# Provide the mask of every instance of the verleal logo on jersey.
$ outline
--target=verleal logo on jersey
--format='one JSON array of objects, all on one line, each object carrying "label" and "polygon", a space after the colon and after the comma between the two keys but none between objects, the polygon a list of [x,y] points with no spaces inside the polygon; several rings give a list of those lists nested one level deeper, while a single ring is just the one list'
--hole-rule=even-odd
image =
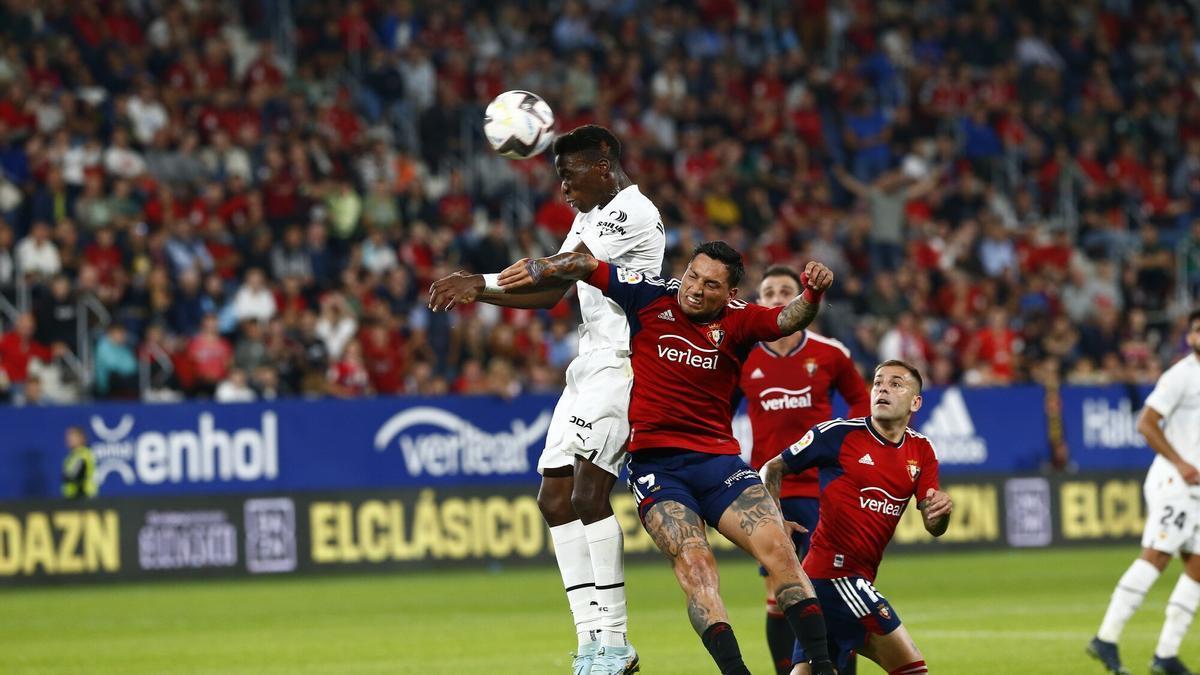
[{"label": "verleal logo on jersey", "polygon": [[860,489],[860,508],[869,511],[899,518],[902,514],[908,499],[894,496],[882,488],[872,486],[868,486]]},{"label": "verleal logo on jersey", "polygon": [[961,390],[955,386],[946,390],[926,421],[919,431],[929,438],[936,449],[939,462],[947,464],[983,464],[987,459],[987,442],[977,434],[970,414]]},{"label": "verleal logo on jersey", "polygon": [[644,276],[639,272],[632,270],[628,270],[619,266],[616,273],[618,281],[622,283],[632,284],[636,284],[641,282]]},{"label": "verleal logo on jersey", "polygon": [[773,387],[765,389],[761,392],[759,403],[764,411],[774,411],[810,408],[812,404],[811,386],[793,390],[780,387]]},{"label": "verleal logo on jersey", "polygon": [[116,473],[127,486],[137,483],[152,485],[167,483],[229,481],[253,481],[276,478],[278,474],[278,443],[277,418],[273,411],[264,411],[259,428],[238,428],[228,430],[217,428],[213,414],[205,412],[198,415],[196,429],[133,432],[137,419],[131,414],[123,415],[114,427],[109,427],[101,415],[90,416],[90,427],[97,440],[92,446],[97,461],[96,482],[102,485],[110,473]]},{"label": "verleal logo on jersey", "polygon": [[464,475],[520,475],[530,471],[529,449],[543,440],[550,426],[551,412],[544,409],[531,423],[521,419],[513,419],[508,430],[491,432],[482,430],[451,412],[436,407],[418,406],[395,414],[382,425],[375,435],[374,444],[377,451],[382,452],[395,445],[399,446],[409,475],[438,477]]},{"label": "verleal logo on jersey", "polygon": [[659,358],[668,361],[706,370],[716,370],[719,355],[718,350],[701,347],[682,336],[671,334],[660,335],[657,350]]},{"label": "verleal logo on jersey", "polygon": [[803,450],[811,445],[815,437],[814,431],[810,429],[801,439],[789,446],[788,451],[796,455],[800,454]]}]

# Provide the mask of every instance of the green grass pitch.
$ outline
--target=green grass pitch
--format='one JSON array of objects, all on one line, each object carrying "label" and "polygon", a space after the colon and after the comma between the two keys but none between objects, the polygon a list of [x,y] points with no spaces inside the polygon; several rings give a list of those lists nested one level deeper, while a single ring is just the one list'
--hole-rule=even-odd
[{"label": "green grass pitch", "polygon": [[[0,591],[0,673],[162,674],[167,673],[375,673],[518,674],[567,673],[574,635],[555,569],[542,567],[485,572],[454,571],[246,580],[40,588]],[[885,561],[877,586],[893,602],[936,674],[1101,673],[1082,650],[1102,616],[1113,584],[1138,551],[1132,546],[1048,551],[894,555]],[[713,673],[715,669],[687,622],[681,595],[666,564],[639,563],[627,569],[631,635],[640,652],[645,675]],[[732,558],[722,561],[722,591],[748,663],[755,674],[771,673],[762,632],[761,584],[750,562]],[[1168,569],[1128,627],[1122,643],[1126,665],[1144,674],[1162,621],[1165,602],[1180,568],[1177,562]],[[1181,655],[1187,663],[1200,664],[1200,646],[1194,627]],[[859,672],[881,672],[872,664],[864,663]]]}]

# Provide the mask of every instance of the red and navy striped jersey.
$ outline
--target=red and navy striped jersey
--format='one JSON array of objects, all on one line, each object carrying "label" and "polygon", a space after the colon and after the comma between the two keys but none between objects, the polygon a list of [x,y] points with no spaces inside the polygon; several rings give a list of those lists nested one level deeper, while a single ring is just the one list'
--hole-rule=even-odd
[{"label": "red and navy striped jersey", "polygon": [[740,454],[739,445],[732,433],[732,397],[746,353],[756,342],[783,337],[776,323],[782,308],[767,308],[732,299],[718,316],[704,324],[691,321],[676,300],[680,283],[601,263],[586,281],[623,307],[630,327],[631,361],[634,375],[629,410],[630,434],[628,450],[633,453],[645,448],[675,448],[713,454]]},{"label": "red and navy striped jersey", "polygon": [[[848,404],[850,418],[870,413],[868,389],[844,345],[836,340],[806,331],[802,342],[786,354],[776,353],[764,342],[752,349],[742,366],[740,387],[747,400],[747,411],[753,432],[753,444],[750,465],[757,470],[794,441],[798,433],[832,418],[833,392],[838,391]],[[817,498],[819,494],[816,468],[801,473],[785,476],[780,495],[784,498],[798,497]]]},{"label": "red and navy striped jersey", "polygon": [[781,454],[791,471],[799,472],[817,466],[821,491],[819,505],[820,519],[803,566],[810,577],[824,579],[848,576],[861,576],[873,581],[884,552],[911,497],[923,500],[929,488],[938,489],[938,460],[929,439],[909,428],[899,443],[891,443],[875,430],[869,417],[850,419],[837,419],[817,425]]}]

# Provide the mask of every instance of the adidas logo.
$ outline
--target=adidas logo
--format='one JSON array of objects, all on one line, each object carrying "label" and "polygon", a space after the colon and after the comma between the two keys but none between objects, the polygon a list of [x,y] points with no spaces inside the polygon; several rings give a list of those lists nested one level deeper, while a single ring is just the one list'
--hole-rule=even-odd
[{"label": "adidas logo", "polygon": [[860,459],[858,463],[871,466],[876,465],[872,458],[869,454],[864,454]]},{"label": "adidas logo", "polygon": [[658,318],[669,321],[674,321],[673,312],[669,309],[657,314]]},{"label": "adidas logo", "polygon": [[935,448],[939,461],[948,464],[980,464],[986,461],[988,452],[986,441],[978,435],[975,428],[961,390],[955,386],[946,390],[940,399],[930,412],[928,420],[922,425],[920,432],[929,438]]},{"label": "adidas logo", "polygon": [[750,374],[750,379],[761,379],[765,377],[765,375],[761,369],[762,368],[757,368]]}]

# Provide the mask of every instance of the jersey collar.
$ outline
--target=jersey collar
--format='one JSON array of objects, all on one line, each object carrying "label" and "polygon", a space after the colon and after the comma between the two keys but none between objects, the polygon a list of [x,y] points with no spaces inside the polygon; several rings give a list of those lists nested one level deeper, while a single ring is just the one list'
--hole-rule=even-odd
[{"label": "jersey collar", "polygon": [[767,342],[760,342],[759,346],[769,354],[774,357],[779,358],[789,357],[794,355],[801,351],[806,345],[810,335],[804,329],[802,340],[793,348],[785,354],[780,354],[776,352],[769,346]]},{"label": "jersey collar", "polygon": [[906,430],[906,432],[898,443],[894,443],[888,440],[884,437],[874,428],[871,416],[867,416],[865,419],[865,426],[869,433],[881,444],[889,447],[898,448],[902,447],[908,435]]}]

